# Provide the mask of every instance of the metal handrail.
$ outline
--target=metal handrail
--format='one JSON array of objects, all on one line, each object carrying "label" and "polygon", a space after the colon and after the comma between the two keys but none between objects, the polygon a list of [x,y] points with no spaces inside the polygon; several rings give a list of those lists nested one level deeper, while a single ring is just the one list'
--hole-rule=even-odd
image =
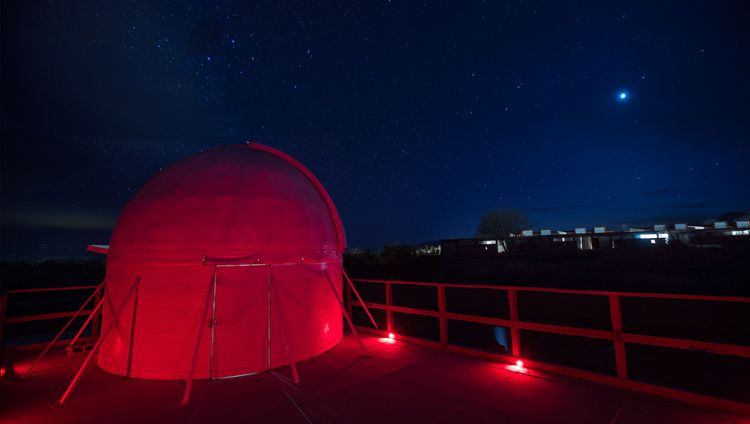
[{"label": "metal handrail", "polygon": [[81,286],[58,287],[50,288],[19,289],[9,290],[6,292],[9,294],[18,294],[41,293],[49,292],[66,291],[74,291],[92,289],[96,289],[99,285],[83,285]]},{"label": "metal handrail", "polygon": [[[666,397],[750,415],[750,404],[640,382],[629,379],[625,343],[636,343],[646,345],[704,352],[746,358],[750,358],[750,346],[744,346],[623,332],[620,297],[701,301],[750,303],[750,297],[608,291],[513,286],[397,281],[354,278],[354,282],[384,285],[385,291],[385,303],[364,302],[368,308],[386,311],[387,331],[380,331],[364,326],[358,327],[377,334],[393,334],[393,312],[397,313],[438,318],[440,327],[440,343],[409,336],[397,336],[407,341],[511,363],[520,357],[521,338],[519,330],[530,330],[549,333],[606,340],[613,343],[616,369],[616,377],[540,362],[523,360],[535,368]],[[519,319],[517,296],[519,292],[528,292],[577,295],[584,296],[605,296],[609,302],[611,329],[607,330],[525,321]],[[489,353],[469,348],[450,345],[448,341],[448,320],[454,320],[507,327],[511,333],[512,357]],[[509,319],[447,312],[446,288],[505,290],[508,296]],[[431,287],[437,290],[437,310],[393,305],[393,285]],[[348,306],[362,307],[362,303],[347,295]]]},{"label": "metal handrail", "polygon": [[[76,291],[91,290],[95,290],[101,286],[98,285],[80,285],[76,286],[44,288],[22,289],[17,289],[9,290],[0,295],[0,349],[2,346],[5,325],[9,325],[40,321],[54,320],[64,318],[69,318],[75,316],[85,317],[95,312],[97,316],[94,317],[92,337],[98,337],[98,329],[101,313],[92,309],[82,309],[79,311],[65,311],[28,315],[21,315],[7,316],[7,304],[11,296],[21,295]],[[97,294],[97,303],[101,295]],[[68,340],[60,340],[61,343]]]},{"label": "metal handrail", "polygon": [[533,292],[542,292],[564,294],[595,295],[607,296],[610,295],[616,295],[620,297],[640,297],[666,299],[695,300],[708,301],[725,301],[746,303],[750,303],[750,297],[684,294],[641,292],[605,291],[600,290],[568,289],[501,285],[466,284],[448,283],[422,282],[391,280],[384,280],[353,278],[353,280],[358,282],[382,284],[386,283],[398,285],[406,285],[436,287],[443,287],[477,289],[511,290]]}]

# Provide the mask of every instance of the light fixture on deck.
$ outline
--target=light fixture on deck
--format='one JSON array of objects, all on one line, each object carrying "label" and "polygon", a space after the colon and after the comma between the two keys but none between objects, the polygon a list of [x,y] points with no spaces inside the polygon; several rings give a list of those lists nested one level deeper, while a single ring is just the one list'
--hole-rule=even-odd
[{"label": "light fixture on deck", "polygon": [[506,370],[518,373],[525,373],[529,370],[524,367],[524,363],[522,360],[518,359],[519,360],[516,360],[514,365],[510,365],[506,366]]},{"label": "light fixture on deck", "polygon": [[379,342],[387,344],[395,344],[396,342],[394,333],[391,332],[387,334],[387,337],[383,337],[378,339]]}]

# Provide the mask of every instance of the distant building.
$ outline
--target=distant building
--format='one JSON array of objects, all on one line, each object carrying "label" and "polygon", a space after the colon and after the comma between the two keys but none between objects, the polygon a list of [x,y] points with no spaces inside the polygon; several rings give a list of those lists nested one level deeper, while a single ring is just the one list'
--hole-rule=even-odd
[{"label": "distant building", "polygon": [[440,242],[440,255],[473,256],[489,256],[507,253],[521,254],[526,253],[548,253],[552,254],[569,253],[580,251],[607,251],[617,249],[648,248],[673,244],[679,244],[697,247],[720,247],[740,243],[750,243],[750,220],[741,215],[739,219],[723,221],[712,221],[707,225],[693,225],[685,223],[678,223],[673,225],[657,224],[649,228],[625,228],[616,231],[601,227],[588,228],[578,227],[573,230],[555,231],[546,229],[541,231],[525,230],[506,239],[501,240],[481,239],[445,239]]}]

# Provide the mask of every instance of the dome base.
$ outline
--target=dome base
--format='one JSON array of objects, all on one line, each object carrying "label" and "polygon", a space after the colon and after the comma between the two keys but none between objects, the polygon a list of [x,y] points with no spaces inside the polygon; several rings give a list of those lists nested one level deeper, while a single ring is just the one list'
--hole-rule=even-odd
[{"label": "dome base", "polygon": [[342,270],[340,262],[326,263],[275,265],[244,264],[240,265],[146,267],[109,267],[107,273],[107,299],[104,309],[104,322],[114,319],[112,306],[120,303],[133,281],[140,277],[138,288],[122,309],[110,333],[103,341],[98,361],[99,366],[110,373],[137,378],[165,380],[186,379],[194,359],[196,363],[194,378],[224,378],[269,370],[289,364],[290,352],[294,361],[301,361],[323,353],[338,344],[343,335],[342,310],[328,280],[330,274],[338,295],[342,296]]}]

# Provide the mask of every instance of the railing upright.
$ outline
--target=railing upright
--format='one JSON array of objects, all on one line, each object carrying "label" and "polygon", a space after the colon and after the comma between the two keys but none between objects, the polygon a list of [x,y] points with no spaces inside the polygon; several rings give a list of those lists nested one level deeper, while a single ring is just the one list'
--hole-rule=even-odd
[{"label": "railing upright", "polygon": [[345,296],[345,303],[347,311],[349,314],[349,316],[353,316],[352,313],[353,313],[352,306],[352,289],[346,284],[344,284]]},{"label": "railing upright", "polygon": [[511,341],[512,355],[515,357],[520,357],[520,331],[517,325],[518,320],[518,313],[517,294],[515,289],[512,288],[507,290],[508,296],[509,312],[510,320],[512,321],[511,330]]},{"label": "railing upright", "polygon": [[[100,336],[100,332],[101,310],[100,312],[94,314],[94,318],[92,320],[92,337],[96,339]],[[103,294],[104,290],[97,290],[95,297],[94,305],[98,305],[102,299]]]},{"label": "railing upright", "polygon": [[3,353],[3,339],[4,327],[6,319],[6,311],[7,307],[8,293],[4,292],[0,297],[0,358]]},{"label": "railing upright", "polygon": [[446,293],[445,286],[441,285],[437,285],[438,299],[439,318],[440,332],[440,342],[442,346],[446,346],[448,342],[448,333],[446,313]]},{"label": "railing upright", "polygon": [[615,294],[608,295],[612,330],[617,374],[618,377],[624,379],[628,378],[628,372],[625,348],[625,346],[622,335],[623,331],[622,320],[619,296]]},{"label": "railing upright", "polygon": [[386,305],[388,306],[388,310],[386,311],[387,319],[387,330],[389,333],[393,332],[393,313],[390,307],[393,305],[392,283],[388,281],[385,282],[386,298]]}]

